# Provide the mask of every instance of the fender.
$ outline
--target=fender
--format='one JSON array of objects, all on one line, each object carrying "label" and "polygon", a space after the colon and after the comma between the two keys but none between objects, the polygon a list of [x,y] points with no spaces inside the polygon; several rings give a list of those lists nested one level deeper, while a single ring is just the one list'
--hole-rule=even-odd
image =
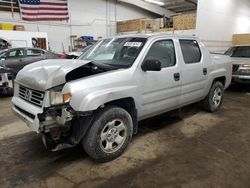
[{"label": "fender", "polygon": [[72,108],[76,111],[82,112],[91,111],[98,109],[101,106],[108,102],[124,98],[131,97],[135,99],[136,97],[137,86],[125,86],[123,87],[117,87],[100,90],[98,90],[86,93],[78,92],[72,96],[72,98],[70,104]]},{"label": "fender", "polygon": [[205,91],[207,95],[209,91],[212,86],[213,82],[216,78],[225,77],[226,79],[225,88],[227,88],[230,83],[229,81],[230,79],[228,75],[227,74],[227,70],[224,68],[219,68],[221,69],[216,69],[211,72],[208,79],[210,80],[207,83],[206,91]]}]

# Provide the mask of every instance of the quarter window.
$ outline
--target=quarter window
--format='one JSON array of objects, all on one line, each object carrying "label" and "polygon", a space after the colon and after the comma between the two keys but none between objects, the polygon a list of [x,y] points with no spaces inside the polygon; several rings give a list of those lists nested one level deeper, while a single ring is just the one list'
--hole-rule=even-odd
[{"label": "quarter window", "polygon": [[158,41],[154,43],[153,43],[146,56],[145,60],[157,60],[161,62],[162,68],[167,67],[174,66],[176,63],[175,52],[174,48],[174,44],[172,40],[160,40],[162,41]]},{"label": "quarter window", "polygon": [[201,52],[197,41],[195,40],[179,40],[183,56],[185,63],[188,64],[195,63],[199,63],[201,60]]}]

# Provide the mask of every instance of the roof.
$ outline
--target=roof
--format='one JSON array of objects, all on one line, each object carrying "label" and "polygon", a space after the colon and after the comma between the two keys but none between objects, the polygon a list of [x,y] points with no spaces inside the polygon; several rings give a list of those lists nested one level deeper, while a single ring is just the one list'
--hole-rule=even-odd
[{"label": "roof", "polygon": [[15,48],[9,48],[8,50],[22,49],[36,49],[44,51],[46,50],[40,48],[26,47],[17,47]]},{"label": "roof", "polygon": [[[184,38],[197,39],[197,37],[196,36],[184,35],[172,34],[168,34],[163,32],[159,32],[159,33],[142,34],[135,34],[121,35],[114,37],[117,38],[131,37],[146,38],[162,37],[163,37],[166,36],[164,37],[179,38]],[[110,38],[112,38],[111,36]]]}]

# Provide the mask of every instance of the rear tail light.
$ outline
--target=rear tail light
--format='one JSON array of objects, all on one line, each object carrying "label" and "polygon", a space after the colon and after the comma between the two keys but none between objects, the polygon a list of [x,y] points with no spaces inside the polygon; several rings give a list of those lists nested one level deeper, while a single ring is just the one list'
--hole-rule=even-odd
[{"label": "rear tail light", "polygon": [[60,54],[57,56],[61,59],[66,59],[66,55],[64,54]]}]

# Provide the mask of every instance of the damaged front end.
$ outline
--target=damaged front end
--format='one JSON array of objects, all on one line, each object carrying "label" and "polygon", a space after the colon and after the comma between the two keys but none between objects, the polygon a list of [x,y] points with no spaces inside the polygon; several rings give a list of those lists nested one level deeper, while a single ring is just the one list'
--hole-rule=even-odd
[{"label": "damaged front end", "polygon": [[79,143],[84,136],[88,129],[92,119],[92,112],[85,113],[79,112],[74,111],[68,104],[64,105],[61,105],[48,108],[44,110],[44,113],[38,115],[40,122],[40,132],[42,135],[43,142],[47,149],[55,151],[66,148],[75,146]]},{"label": "damaged front end", "polygon": [[77,112],[71,107],[69,103],[71,99],[72,95],[69,93],[62,93],[62,90],[65,84],[58,86],[51,89],[47,92],[49,101],[49,107],[43,107],[43,113],[37,114],[40,124],[39,131],[42,135],[43,142],[47,149],[54,151],[74,146],[78,144],[81,140],[85,134],[90,124],[92,117],[92,112]]},{"label": "damaged front end", "polygon": [[89,61],[72,62],[70,66],[66,64],[71,62],[64,62],[66,63],[61,62],[58,64],[46,62],[42,63],[37,63],[37,66],[31,65],[21,70],[16,79],[15,86],[14,97],[12,98],[13,108],[17,115],[23,119],[28,126],[34,131],[42,135],[45,146],[50,150],[57,150],[69,147],[72,147],[78,144],[84,136],[92,120],[92,112],[79,112],[74,110],[70,105],[70,101],[72,97],[71,93],[67,92],[62,92],[66,83],[85,77],[106,72],[106,71],[115,70],[109,66],[99,66]]}]

